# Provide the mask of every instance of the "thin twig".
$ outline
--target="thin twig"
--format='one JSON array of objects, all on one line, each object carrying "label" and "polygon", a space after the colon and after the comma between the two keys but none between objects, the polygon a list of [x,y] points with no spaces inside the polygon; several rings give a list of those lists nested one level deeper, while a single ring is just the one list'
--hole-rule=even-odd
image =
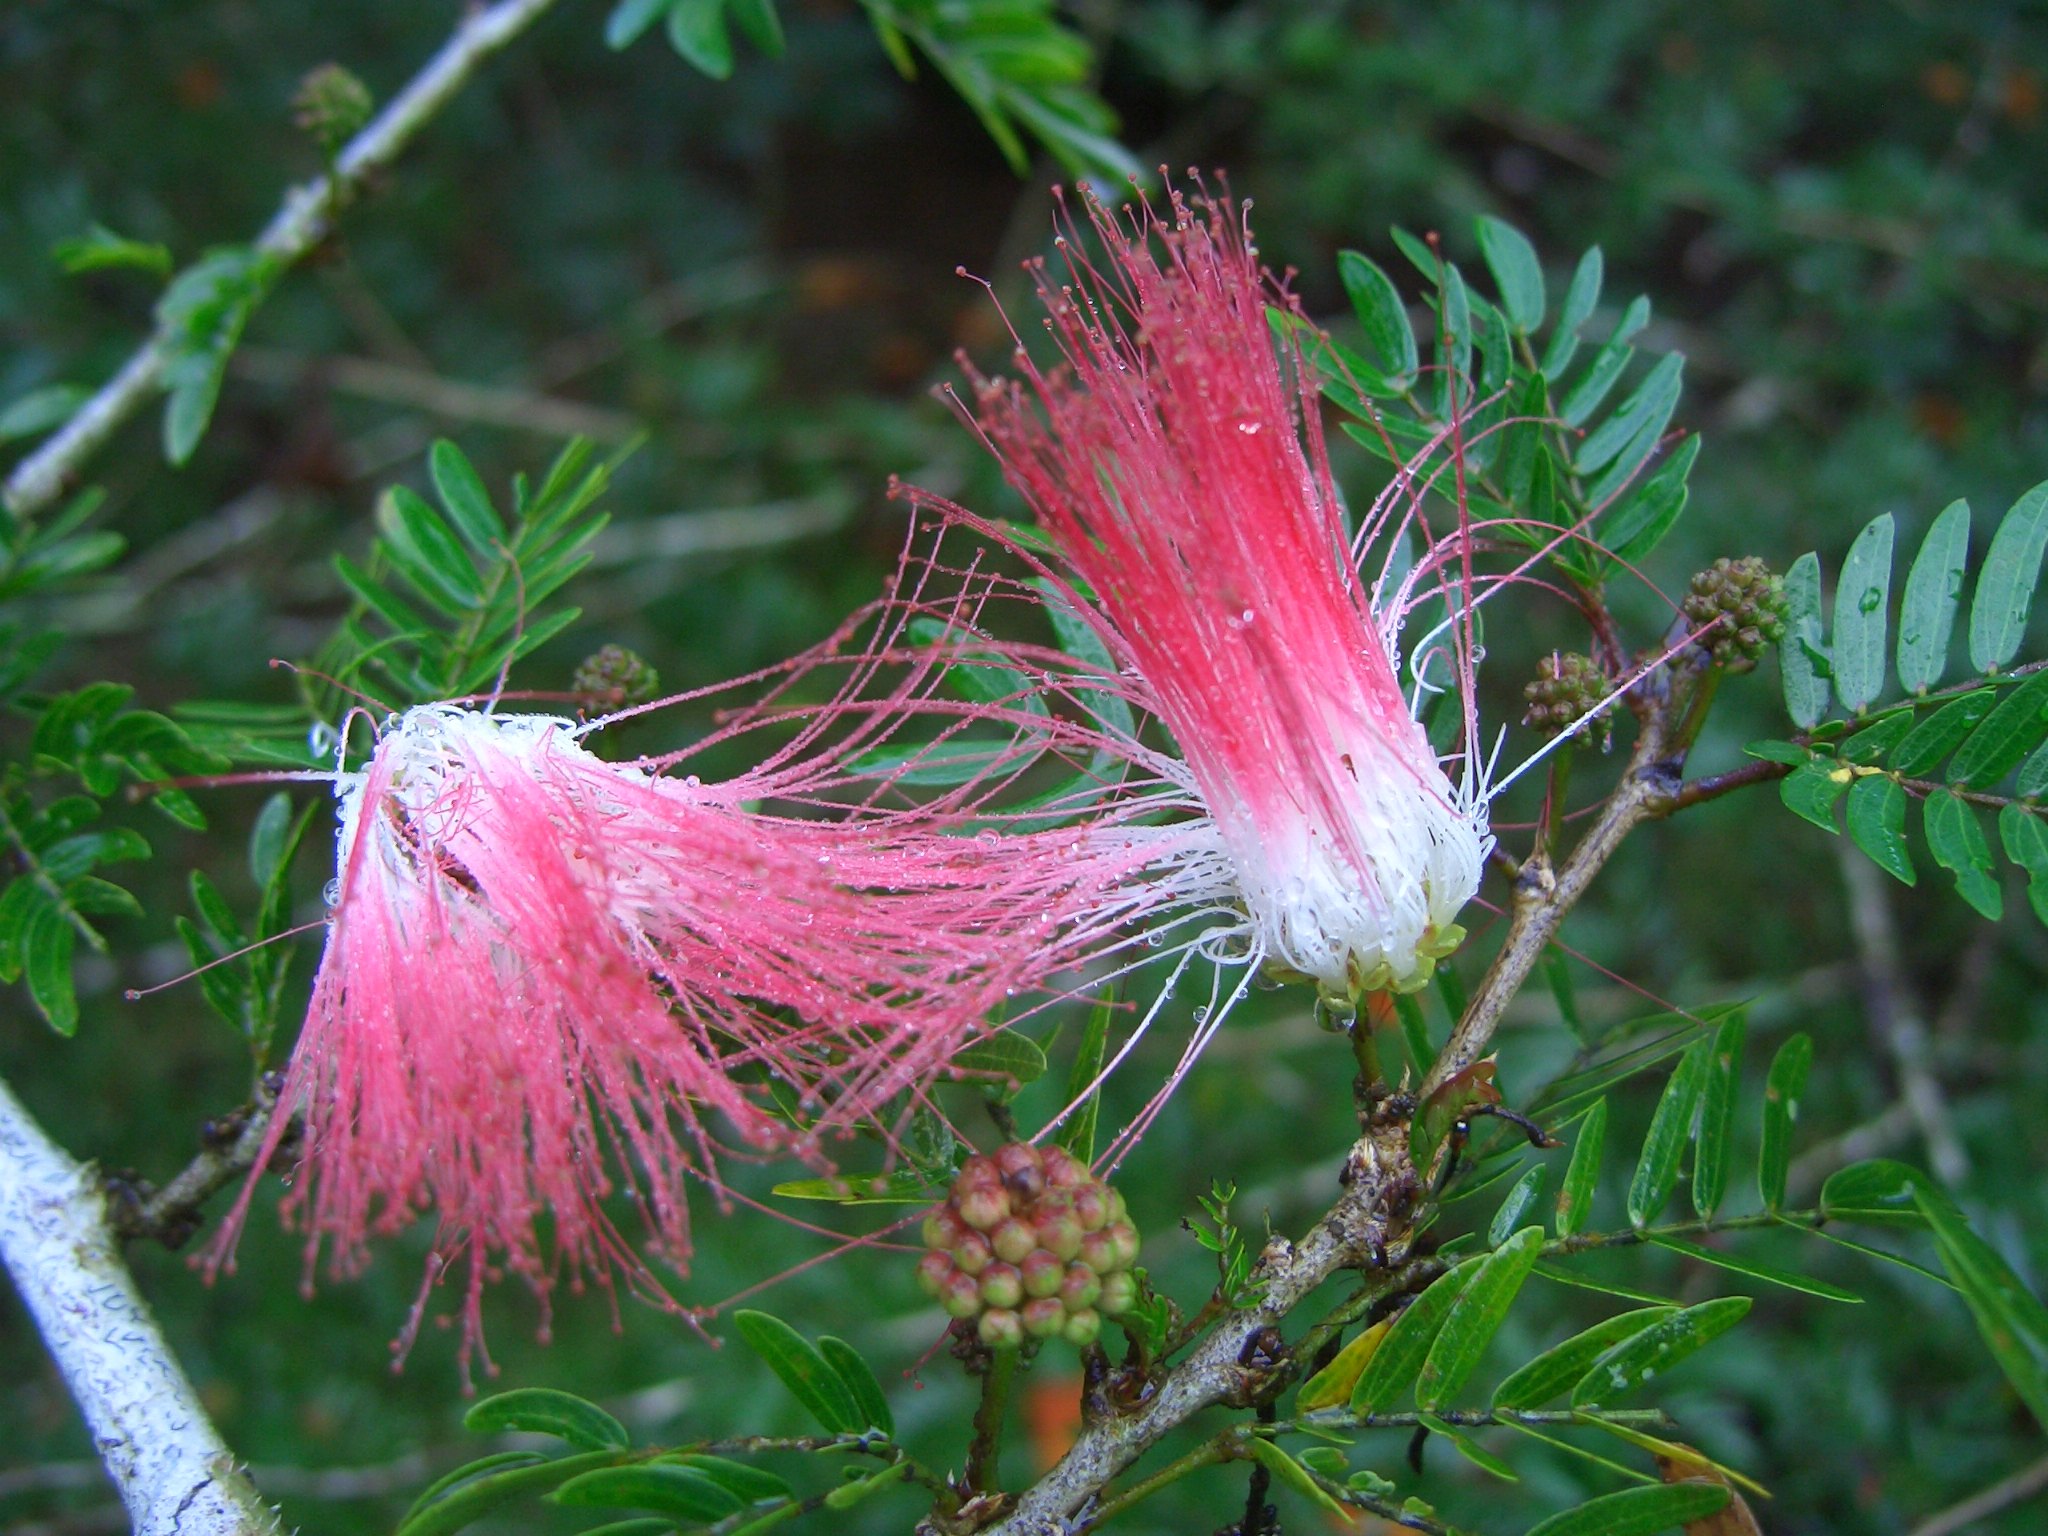
[{"label": "thin twig", "polygon": [[270,1536],[280,1527],[215,1430],[122,1263],[98,1177],[51,1142],[5,1084],[0,1082],[0,1255],[72,1394],[138,1536]]},{"label": "thin twig", "polygon": [[1976,1494],[1936,1514],[1912,1529],[1909,1536],[1949,1536],[1990,1515],[2048,1491],[2048,1457],[2043,1457]]},{"label": "thin twig", "polygon": [[[290,190],[276,214],[254,242],[254,249],[284,268],[296,262],[328,235],[333,216],[372,176],[390,164],[487,59],[539,18],[555,0],[502,0],[467,14],[440,49],[373,120],[343,148],[327,174]],[[32,520],[65,494],[85,461],[156,392],[179,333],[162,321],[155,333],[40,449],[17,466],[0,491],[0,501],[20,521]]]},{"label": "thin twig", "polygon": [[199,1226],[201,1208],[216,1192],[244,1176],[255,1164],[265,1142],[281,1081],[276,1074],[267,1074],[257,1084],[248,1105],[202,1127],[203,1148],[189,1164],[160,1189],[109,1179],[113,1200],[108,1222],[121,1240],[152,1238],[173,1249],[181,1247]]}]

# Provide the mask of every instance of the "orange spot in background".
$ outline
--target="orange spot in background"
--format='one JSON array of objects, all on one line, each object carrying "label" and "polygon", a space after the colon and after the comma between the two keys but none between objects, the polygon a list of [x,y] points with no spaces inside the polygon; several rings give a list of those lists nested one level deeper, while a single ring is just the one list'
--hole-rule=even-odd
[{"label": "orange spot in background", "polygon": [[2005,116],[2016,125],[2032,124],[2040,114],[2043,104],[2043,89],[2040,74],[2029,68],[2016,68],[2007,72],[2001,83],[2001,105]]},{"label": "orange spot in background", "polygon": [[1965,70],[1953,61],[1942,60],[1929,63],[1922,71],[1920,81],[1923,92],[1931,100],[1943,106],[1960,106],[1967,100],[1970,90],[1970,79]]},{"label": "orange spot in background", "polygon": [[173,93],[178,105],[188,110],[204,110],[217,104],[224,93],[225,83],[220,69],[211,61],[201,60],[187,65],[176,74],[173,80]]},{"label": "orange spot in background", "polygon": [[1962,407],[1952,399],[1938,394],[1922,394],[1913,401],[1912,411],[1915,423],[1923,433],[1945,447],[1953,446],[1961,437],[1967,425],[1967,417]]},{"label": "orange spot in background", "polygon": [[1051,1469],[1072,1446],[1080,1430],[1082,1379],[1077,1371],[1063,1374],[1033,1378],[1025,1394],[1024,1418],[1036,1467],[1042,1473]]}]

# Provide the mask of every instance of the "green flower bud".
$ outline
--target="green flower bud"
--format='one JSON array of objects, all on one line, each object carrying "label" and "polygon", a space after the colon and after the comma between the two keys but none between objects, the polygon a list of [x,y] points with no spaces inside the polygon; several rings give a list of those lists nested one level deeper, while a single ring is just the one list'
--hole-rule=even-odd
[{"label": "green flower bud", "polygon": [[1096,1341],[1101,1329],[1102,1319],[1098,1312],[1090,1308],[1073,1313],[1068,1317],[1062,1330],[1063,1337],[1069,1342],[1077,1346],[1084,1347]]},{"label": "green flower bud", "polygon": [[1019,1313],[996,1307],[982,1314],[977,1329],[981,1342],[993,1349],[1017,1348],[1023,1342],[1024,1330]]}]

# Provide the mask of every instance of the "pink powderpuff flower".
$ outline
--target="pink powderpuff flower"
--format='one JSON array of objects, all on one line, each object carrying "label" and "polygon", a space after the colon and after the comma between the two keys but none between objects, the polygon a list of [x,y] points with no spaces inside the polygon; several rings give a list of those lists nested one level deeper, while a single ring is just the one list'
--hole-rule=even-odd
[{"label": "pink powderpuff flower", "polygon": [[[1090,196],[1086,207],[1109,264],[1098,270],[1063,236],[1064,282],[1036,264],[1037,291],[1063,363],[1042,371],[1019,346],[1017,382],[974,373],[974,422],[1054,545],[1050,557],[953,505],[911,490],[912,501],[1005,541],[1100,642],[1110,667],[1069,683],[1077,700],[1112,693],[1165,726],[1171,750],[1129,736],[1114,748],[1198,812],[1156,883],[1155,906],[1208,913],[1200,949],[1313,982],[1333,998],[1420,987],[1464,935],[1457,918],[1477,891],[1490,847],[1484,789],[1473,755],[1465,535],[1444,538],[1380,601],[1364,581],[1326,455],[1315,376],[1291,338],[1275,343],[1267,306],[1292,300],[1265,279],[1246,231],[1215,201],[1199,216],[1175,194],[1169,223],[1146,207],[1127,228]],[[1426,737],[1398,674],[1402,620],[1432,575],[1450,606],[1447,650],[1468,710],[1462,772],[1455,783]],[[1386,507],[1367,520],[1366,534],[1385,533]]]},{"label": "pink powderpuff flower", "polygon": [[[742,776],[718,784],[605,762],[581,746],[578,723],[431,703],[389,723],[363,771],[339,776],[339,863],[326,946],[259,1169],[302,1111],[305,1149],[284,1213],[305,1230],[308,1278],[325,1243],[335,1274],[360,1271],[369,1245],[432,1210],[439,1224],[429,1277],[466,1262],[462,1367],[481,1341],[480,1291],[500,1268],[523,1277],[545,1303],[558,1279],[614,1281],[672,1307],[645,1256],[614,1227],[603,1202],[623,1187],[646,1219],[653,1256],[681,1271],[691,1252],[687,1183],[717,1185],[720,1155],[788,1153],[820,1162],[817,1138],[939,1074],[994,1008],[1067,963],[1044,912],[1074,880],[1040,858],[1000,892],[983,877],[976,838],[951,836],[942,815],[853,810],[834,822],[769,813],[756,802],[830,794],[842,769],[837,757],[889,725],[855,729],[846,748],[820,751],[813,731]],[[765,1106],[773,1080],[797,1086],[808,1120],[802,1133]],[[255,1187],[251,1178],[213,1253],[227,1263]],[[409,1346],[425,1296],[400,1340]]]}]

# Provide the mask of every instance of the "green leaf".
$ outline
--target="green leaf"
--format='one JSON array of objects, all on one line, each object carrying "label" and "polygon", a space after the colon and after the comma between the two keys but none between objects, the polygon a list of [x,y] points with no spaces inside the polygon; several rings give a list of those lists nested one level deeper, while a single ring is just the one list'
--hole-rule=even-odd
[{"label": "green leaf", "polygon": [[1846,824],[1853,843],[1881,868],[1909,887],[1918,880],[1904,834],[1908,799],[1898,783],[1887,775],[1873,774],[1858,778],[1847,793]]},{"label": "green leaf", "polygon": [[841,1511],[851,1508],[906,1477],[912,1469],[912,1463],[907,1458],[868,1476],[845,1484],[824,1496],[823,1504],[826,1509]]},{"label": "green leaf", "polygon": [[1705,1073],[1693,1174],[1692,1199],[1696,1214],[1710,1221],[1722,1202],[1732,1164],[1734,1111],[1742,1055],[1746,1034],[1746,1013],[1738,1011],[1722,1021],[1712,1046]]},{"label": "green leaf", "polygon": [[1834,808],[1849,788],[1852,775],[1848,769],[1835,767],[1832,759],[1814,756],[1779,781],[1779,795],[1782,803],[1797,815],[1831,834],[1839,832],[1834,817]]},{"label": "green leaf", "polygon": [[1915,727],[1914,712],[1909,709],[1897,709],[1876,718],[1868,725],[1856,730],[1839,743],[1836,753],[1842,761],[1858,765],[1874,765],[1903,740]]},{"label": "green leaf", "polygon": [[43,905],[30,916],[20,940],[23,967],[32,999],[52,1029],[67,1037],[76,1033],[79,1015],[72,974],[72,964],[77,934],[70,920],[55,905]]},{"label": "green leaf", "polygon": [[656,1463],[598,1469],[572,1478],[548,1496],[548,1501],[562,1506],[648,1509],[682,1522],[711,1523],[746,1507],[736,1494],[696,1469],[674,1464]]},{"label": "green leaf", "polygon": [[1786,606],[1786,637],[1779,650],[1784,697],[1789,717],[1802,729],[1812,729],[1827,712],[1830,683],[1815,658],[1824,657],[1821,597],[1821,574],[1818,556],[1810,551],[1792,564],[1785,577],[1783,589]]},{"label": "green leaf", "polygon": [[0,414],[0,443],[39,436],[65,423],[90,396],[90,392],[80,387],[66,384],[52,384],[36,389],[13,400]]},{"label": "green leaf", "polygon": [[781,59],[786,51],[786,39],[773,0],[727,0],[727,10],[742,32],[761,53],[772,59]]},{"label": "green leaf", "polygon": [[1005,1100],[1043,1075],[1049,1067],[1044,1051],[1027,1036],[1012,1028],[984,1035],[953,1054],[950,1064],[953,1076],[984,1079],[984,1086]]},{"label": "green leaf", "polygon": [[572,1394],[547,1388],[524,1388],[501,1393],[474,1404],[463,1417],[464,1428],[477,1433],[527,1432],[553,1435],[585,1450],[623,1449],[631,1444],[629,1433],[617,1419],[597,1405]]},{"label": "green leaf", "polygon": [[728,80],[734,69],[733,48],[724,23],[724,0],[673,0],[667,15],[667,33],[671,46],[685,61],[705,75],[716,80]]},{"label": "green leaf", "polygon": [[1597,306],[1604,275],[1604,260],[1601,248],[1595,245],[1583,254],[1564,295],[1557,323],[1541,363],[1541,373],[1552,382],[1560,379],[1576,353],[1580,330]]},{"label": "green leaf", "polygon": [[1987,920],[1996,921],[2003,915],[2002,891],[1994,875],[1990,851],[1974,808],[1944,789],[1930,793],[1923,804],[1923,823],[1929,849],[1938,864],[1954,873],[1958,894]]},{"label": "green leaf", "polygon": [[1879,1225],[1921,1226],[1925,1222],[1915,1199],[1915,1191],[1926,1177],[1910,1166],[1888,1159],[1869,1159],[1845,1166],[1828,1177],[1820,1193],[1819,1206],[1824,1219]]},{"label": "green leaf", "polygon": [[760,1311],[742,1310],[734,1313],[734,1325],[747,1345],[766,1362],[787,1389],[829,1433],[854,1434],[866,1427],[863,1413],[850,1390],[815,1347],[782,1320]]},{"label": "green leaf", "polygon": [[289,794],[281,791],[269,797],[261,808],[251,831],[248,853],[249,867],[253,882],[259,890],[268,889],[278,876],[288,848],[292,845],[292,802]]},{"label": "green leaf", "polygon": [[1279,1479],[1328,1514],[1349,1521],[1353,1512],[1324,1489],[1308,1471],[1282,1448],[1269,1440],[1255,1437],[1247,1441],[1246,1448],[1250,1455],[1266,1467]]},{"label": "green leaf", "polygon": [[2048,671],[2036,673],[2004,696],[1962,744],[1951,758],[1946,779],[1959,787],[1987,789],[1997,784],[2048,737]]},{"label": "green leaf", "polygon": [[140,241],[123,237],[95,222],[84,236],[58,241],[50,252],[60,268],[69,274],[115,269],[141,270],[158,277],[167,276],[172,269],[173,259],[169,248],[161,243]]},{"label": "green leaf", "polygon": [[607,46],[618,51],[629,46],[661,19],[672,0],[620,0],[607,18],[604,35]]},{"label": "green leaf", "polygon": [[2048,1429],[2048,1308],[2028,1290],[1999,1253],[1975,1233],[1943,1192],[1922,1185],[1915,1189],[1916,1202],[1931,1227],[1941,1262],[1960,1290],[1994,1359],[2042,1427]]},{"label": "green leaf", "polygon": [[1863,1299],[1854,1293],[1799,1273],[1744,1256],[1706,1247],[1667,1234],[1647,1234],[1649,1242],[1705,1264],[1817,1297],[1845,1303],[1860,1303]]},{"label": "green leaf", "polygon": [[661,1458],[663,1462],[691,1468],[735,1495],[746,1505],[793,1498],[794,1491],[789,1483],[780,1476],[748,1464],[706,1454],[687,1454]]},{"label": "green leaf", "polygon": [[1115,1009],[1114,987],[1091,1008],[1066,1085],[1065,1103],[1078,1104],[1055,1135],[1055,1142],[1084,1164],[1092,1164],[1099,1110],[1100,1086],[1096,1084],[1106,1058],[1109,1029]]},{"label": "green leaf", "polygon": [[1690,1137],[1713,1056],[1713,1042],[1703,1038],[1687,1049],[1669,1078],[1655,1110],[1627,1196],[1626,1208],[1631,1225],[1640,1230],[1662,1211],[1676,1185],[1684,1149]]},{"label": "green leaf", "polygon": [[616,1465],[623,1452],[607,1451],[553,1459],[538,1459],[526,1452],[510,1452],[483,1459],[448,1475],[431,1486],[404,1516],[394,1536],[452,1536],[502,1506],[538,1495],[592,1469]]},{"label": "green leaf", "polygon": [[890,1174],[863,1177],[841,1175],[781,1182],[772,1187],[772,1193],[781,1198],[828,1201],[846,1205],[883,1204],[930,1204],[934,1195],[933,1186],[916,1171],[901,1170]]},{"label": "green leaf", "polygon": [[1625,309],[1612,334],[1596,353],[1584,373],[1565,395],[1559,407],[1560,418],[1569,426],[1581,426],[1599,406],[1635,354],[1626,341],[1648,323],[1651,311],[1648,299],[1639,295]]},{"label": "green leaf", "polygon": [[1441,1407],[1462,1390],[1506,1316],[1542,1249],[1542,1227],[1528,1226],[1478,1261],[1476,1270],[1456,1298],[1429,1349],[1417,1381],[1416,1400],[1423,1409]]},{"label": "green leaf", "polygon": [[1593,524],[1593,537],[1623,563],[1638,563],[1655,549],[1676,524],[1688,501],[1688,478],[1701,449],[1701,438],[1696,434],[1685,441],[1649,479],[1633,489],[1625,499],[1603,511]]},{"label": "green leaf", "polygon": [[1493,276],[1508,323],[1517,336],[1527,336],[1540,329],[1545,313],[1545,285],[1542,269],[1532,244],[1517,228],[1497,218],[1481,215],[1477,221],[1477,236],[1482,255]]},{"label": "green leaf", "polygon": [[1628,1489],[1597,1497],[1573,1509],[1545,1519],[1528,1531],[1527,1536],[1650,1536],[1711,1515],[1726,1507],[1733,1495],[1728,1487],[1718,1482],[1690,1481]]},{"label": "green leaf", "polygon": [[1910,694],[1923,694],[1940,682],[1945,670],[1967,562],[1971,520],[1967,501],[1956,500],[1937,517],[1924,538],[1908,574],[1901,603],[1896,667],[1902,685]]},{"label": "green leaf", "polygon": [[1686,1308],[1619,1343],[1598,1359],[1573,1389],[1570,1402],[1575,1409],[1608,1406],[1646,1382],[1664,1377],[1671,1368],[1738,1323],[1751,1310],[1752,1300],[1742,1295],[1717,1299]]},{"label": "green leaf", "polygon": [[[1609,418],[1585,437],[1573,454],[1574,469],[1582,475],[1592,475],[1618,460],[1648,429],[1648,442],[1653,445],[1672,413],[1680,395],[1684,356],[1674,353],[1662,357],[1637,388]],[[1589,489],[1589,501],[1603,499]]]},{"label": "green leaf", "polygon": [[2001,842],[2008,858],[2027,873],[2029,902],[2039,920],[2048,924],[2048,825],[2044,825],[2041,811],[2018,804],[2009,804],[2001,809],[1998,820]]},{"label": "green leaf", "polygon": [[1490,1401],[1495,1409],[1526,1410],[1540,1408],[1578,1383],[1597,1359],[1650,1326],[1675,1315],[1677,1307],[1657,1305],[1615,1315],[1545,1351],[1516,1370],[1497,1387]]},{"label": "green leaf", "polygon": [[1960,696],[1938,708],[1921,720],[1890,754],[1890,768],[1907,777],[1923,777],[1937,767],[1970,733],[1995,705],[1998,695],[1992,690],[1986,689]]},{"label": "green leaf", "polygon": [[1580,1121],[1567,1170],[1557,1201],[1553,1226],[1558,1238],[1570,1237],[1582,1230],[1590,1213],[1599,1174],[1608,1114],[1607,1101],[1601,1097]]},{"label": "green leaf", "polygon": [[1433,1282],[1398,1317],[1362,1371],[1349,1401],[1353,1413],[1361,1414],[1388,1408],[1415,1384],[1441,1327],[1482,1261],[1475,1259],[1462,1263]]},{"label": "green leaf", "polygon": [[1418,1415],[1418,1423],[1448,1441],[1459,1454],[1493,1476],[1509,1482],[1519,1482],[1519,1476],[1507,1462],[1487,1450],[1471,1435],[1431,1413],[1424,1411]]},{"label": "green leaf", "polygon": [[1776,1212],[1783,1204],[1791,1152],[1792,1135],[1813,1058],[1812,1037],[1802,1031],[1787,1038],[1776,1052],[1767,1076],[1758,1175],[1759,1194],[1766,1210]]},{"label": "green leaf", "polygon": [[376,521],[392,561],[423,595],[446,602],[459,612],[474,608],[485,594],[477,568],[440,516],[422,499],[403,486],[390,487],[377,505]]},{"label": "green leaf", "polygon": [[895,1432],[893,1416],[873,1370],[861,1355],[845,1341],[833,1336],[821,1336],[818,1342],[819,1352],[848,1388],[866,1428],[880,1430],[884,1435],[893,1437]]},{"label": "green leaf", "polygon": [[2016,791],[2021,797],[2031,800],[2040,799],[2048,790],[2048,744],[2044,746],[2032,755],[2022,767],[2016,785]]},{"label": "green leaf", "polygon": [[1380,267],[1358,251],[1344,250],[1338,253],[1339,275],[1356,315],[1391,384],[1412,379],[1420,366],[1414,332],[1396,286]]},{"label": "green leaf", "polygon": [[451,523],[478,555],[490,560],[502,551],[507,531],[477,471],[461,449],[448,440],[437,440],[431,447],[429,460],[430,472],[439,500]]},{"label": "green leaf", "polygon": [[1883,691],[1886,672],[1889,598],[1895,526],[1893,516],[1888,512],[1869,522],[1850,547],[1837,587],[1830,654],[1834,689],[1846,709],[1859,714]]},{"label": "green leaf", "polygon": [[1993,673],[2005,667],[2017,652],[2023,638],[2044,552],[2048,550],[2048,481],[2025,492],[2002,519],[1981,566],[1972,603],[1968,641],[1971,663],[1980,672]]},{"label": "green leaf", "polygon": [[1488,1245],[1497,1249],[1507,1242],[1540,1197],[1547,1175],[1547,1166],[1541,1163],[1533,1163],[1523,1172],[1502,1202],[1489,1226]]}]

